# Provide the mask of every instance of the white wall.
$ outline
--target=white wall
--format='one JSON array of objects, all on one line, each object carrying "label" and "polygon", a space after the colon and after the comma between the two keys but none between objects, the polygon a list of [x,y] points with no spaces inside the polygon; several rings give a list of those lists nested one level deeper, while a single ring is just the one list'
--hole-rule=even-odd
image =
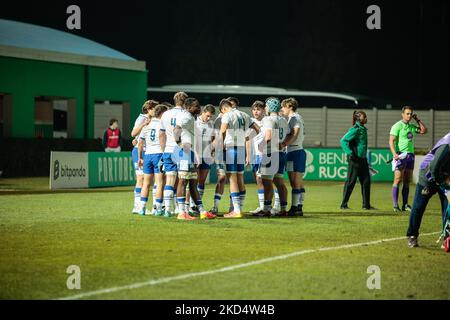
[{"label": "white wall", "polygon": [[102,104],[95,104],[94,115],[94,138],[103,138],[104,131],[109,127],[109,123],[110,119],[114,118],[118,120],[119,128],[123,133],[123,104],[110,104],[104,103]]},{"label": "white wall", "polygon": [[[340,139],[352,125],[352,120],[353,109],[319,108],[299,108],[298,111],[304,119],[305,123],[305,141],[304,145],[307,147],[319,146],[330,147],[340,147]],[[368,144],[369,148],[389,148],[389,135],[392,125],[401,119],[401,110],[370,109],[364,110],[367,114],[368,120],[366,127],[368,128]],[[419,117],[430,131],[424,135],[417,135],[415,139],[415,149],[428,150],[443,136],[450,131],[450,110],[444,111],[434,111],[432,109],[416,111]],[[251,115],[251,109],[247,107],[242,107],[241,110]]]}]

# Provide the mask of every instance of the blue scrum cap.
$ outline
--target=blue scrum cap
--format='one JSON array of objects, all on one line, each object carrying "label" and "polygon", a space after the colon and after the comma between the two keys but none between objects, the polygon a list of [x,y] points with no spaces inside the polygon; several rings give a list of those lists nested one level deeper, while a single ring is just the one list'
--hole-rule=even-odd
[{"label": "blue scrum cap", "polygon": [[266,105],[268,108],[270,113],[271,112],[279,112],[281,108],[281,105],[279,99],[271,97],[266,100]]}]

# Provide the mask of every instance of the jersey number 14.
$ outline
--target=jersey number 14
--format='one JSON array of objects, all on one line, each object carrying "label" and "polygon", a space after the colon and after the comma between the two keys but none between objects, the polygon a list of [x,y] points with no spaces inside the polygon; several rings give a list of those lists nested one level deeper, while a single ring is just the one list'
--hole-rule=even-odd
[{"label": "jersey number 14", "polygon": [[238,121],[239,129],[245,129],[245,121],[242,117],[238,117]]}]

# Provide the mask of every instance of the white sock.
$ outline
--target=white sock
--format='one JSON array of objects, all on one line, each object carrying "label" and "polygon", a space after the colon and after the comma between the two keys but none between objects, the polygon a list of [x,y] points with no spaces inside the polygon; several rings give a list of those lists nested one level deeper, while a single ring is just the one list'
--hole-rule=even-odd
[{"label": "white sock", "polygon": [[292,206],[295,207],[299,205],[300,201],[301,193],[301,189],[292,189]]},{"label": "white sock", "polygon": [[258,193],[259,207],[260,208],[262,209],[264,206],[264,189],[258,189]]},{"label": "white sock", "polygon": [[200,185],[200,183],[197,187],[197,189],[201,200],[203,198],[204,190],[205,190],[205,186],[204,185]]},{"label": "white sock", "polygon": [[141,188],[136,187],[134,191],[134,206],[137,207],[140,205],[140,198]]},{"label": "white sock", "polygon": [[246,190],[242,191],[239,193],[240,197],[240,209],[242,212],[244,203],[246,196],[246,191],[244,191]]},{"label": "white sock", "polygon": [[148,201],[148,197],[142,197],[141,196],[140,201],[141,208],[145,209],[146,205]]},{"label": "white sock", "polygon": [[157,187],[155,183],[152,190],[152,201],[153,207],[155,207],[157,203],[156,202],[156,191]]},{"label": "white sock", "polygon": [[272,201],[270,200],[268,201],[264,201],[263,206],[263,210],[266,211],[266,212],[271,210],[272,205]]},{"label": "white sock", "polygon": [[239,192],[234,192],[236,193],[231,193],[231,198],[233,207],[233,211],[236,213],[240,213],[241,212],[240,205],[240,197]]},{"label": "white sock", "polygon": [[135,197],[134,200],[134,207],[138,207],[140,204],[140,195],[139,197]]},{"label": "white sock", "polygon": [[306,192],[304,188],[301,188],[300,190],[299,205],[303,205],[305,197],[305,192]]},{"label": "white sock", "polygon": [[221,199],[221,197],[222,195],[218,193],[216,193],[214,197],[214,206],[217,210]]},{"label": "white sock", "polygon": [[163,205],[163,199],[156,199],[156,208],[157,210],[161,210]]},{"label": "white sock", "polygon": [[165,210],[171,212],[172,212],[172,205],[174,197],[174,188],[171,186],[166,186],[165,185],[163,194],[164,196],[164,200]]},{"label": "white sock", "polygon": [[195,201],[195,203],[200,213],[204,213],[205,211],[203,205],[202,200],[199,200]]},{"label": "white sock", "polygon": [[179,210],[179,206],[177,200],[175,196],[175,190],[174,190],[172,198],[172,202],[173,208],[174,208],[176,212],[177,211]]},{"label": "white sock", "polygon": [[191,194],[190,197],[189,201],[190,207],[194,207],[195,205],[195,200],[194,202],[193,198]]},{"label": "white sock", "polygon": [[275,190],[275,199],[274,208],[275,208],[279,209],[280,207],[280,200],[278,192],[278,190]]},{"label": "white sock", "polygon": [[185,197],[177,197],[178,209],[179,207],[180,213],[186,212],[185,211]]}]

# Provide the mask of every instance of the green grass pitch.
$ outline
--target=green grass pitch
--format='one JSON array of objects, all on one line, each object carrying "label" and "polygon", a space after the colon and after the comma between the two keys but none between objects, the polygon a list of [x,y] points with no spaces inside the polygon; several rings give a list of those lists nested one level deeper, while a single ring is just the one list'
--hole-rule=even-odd
[{"label": "green grass pitch", "polygon": [[[409,249],[404,239],[364,246],[342,248],[326,251],[317,251],[231,270],[183,278],[172,278],[180,275],[213,270],[305,250],[347,245],[405,236],[409,215],[391,212],[390,184],[372,184],[372,204],[379,210],[362,212],[360,188],[356,187],[349,205],[353,210],[342,212],[339,208],[343,183],[321,182],[308,182],[304,218],[250,218],[235,220],[222,219],[189,222],[157,217],[132,215],[132,187],[123,187],[89,190],[49,192],[46,178],[0,179],[0,299],[56,299],[153,280],[168,278],[173,281],[161,281],[145,286],[80,297],[88,299],[450,299],[449,256],[436,244],[437,234],[420,237],[421,248]],[[441,226],[438,198],[433,198],[424,217],[421,233],[438,232]],[[81,290],[69,290],[66,285],[69,275],[65,272],[69,265],[78,265],[81,271]],[[367,289],[367,279],[372,275],[366,272],[370,265],[379,266],[381,273],[381,289]],[[257,205],[256,187],[248,184],[245,211],[253,210]],[[208,185],[203,199],[207,208],[211,208],[214,186]],[[221,212],[228,207],[227,190],[222,201]]]}]

